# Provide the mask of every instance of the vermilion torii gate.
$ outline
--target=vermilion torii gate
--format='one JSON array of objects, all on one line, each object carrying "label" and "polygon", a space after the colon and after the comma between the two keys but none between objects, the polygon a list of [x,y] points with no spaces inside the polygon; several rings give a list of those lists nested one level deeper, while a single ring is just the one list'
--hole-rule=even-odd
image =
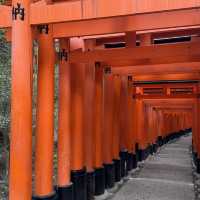
[{"label": "vermilion torii gate", "polygon": [[[127,75],[144,74],[150,72],[162,72],[167,69],[172,73],[183,73],[184,79],[198,77],[194,74],[200,71],[200,43],[195,41],[181,44],[151,45],[151,40],[164,35],[183,35],[187,32],[194,35],[199,33],[200,19],[200,4],[195,2],[180,4],[167,3],[144,8],[145,0],[140,1],[120,0],[116,3],[115,1],[92,1],[45,1],[13,0],[11,7],[9,2],[5,5],[0,5],[0,28],[6,28],[12,42],[12,76],[11,121],[10,165],[9,174],[9,200],[30,200],[32,196],[32,71],[32,47],[34,39],[38,40],[39,48],[38,92],[37,105],[35,179],[33,199],[70,199],[80,200],[91,199],[94,194],[99,195],[104,193],[105,187],[110,188],[130,170],[136,166],[137,160],[137,152],[139,152],[139,160],[143,159],[149,143],[155,144],[157,135],[145,140],[142,124],[137,122],[136,118],[143,119],[146,114],[142,112],[143,100],[139,98],[132,101],[132,77]],[[53,179],[53,146],[54,128],[53,124],[54,112],[54,65],[55,61],[54,38],[60,39],[59,68],[59,119],[58,142],[58,177],[56,190],[54,192]],[[161,112],[171,127],[162,129],[160,137],[180,129],[190,128],[191,122],[187,117],[192,115],[186,111],[185,104],[181,110],[177,110],[175,114],[169,111]],[[102,44],[102,37],[97,34],[118,34],[125,33],[126,48],[120,49],[99,49],[98,42]],[[193,121],[195,129],[194,140],[194,153],[200,152],[197,144],[198,132],[197,120],[199,103],[196,98],[195,116]],[[173,123],[174,119],[181,119],[186,114],[187,122],[184,127],[182,122]],[[136,47],[136,39],[140,39],[141,47]],[[78,39],[71,39],[76,36],[84,36]],[[152,111],[155,119],[157,111]],[[155,110],[162,110],[154,105]],[[107,37],[108,42],[113,39]],[[164,109],[169,110],[169,105]]]}]

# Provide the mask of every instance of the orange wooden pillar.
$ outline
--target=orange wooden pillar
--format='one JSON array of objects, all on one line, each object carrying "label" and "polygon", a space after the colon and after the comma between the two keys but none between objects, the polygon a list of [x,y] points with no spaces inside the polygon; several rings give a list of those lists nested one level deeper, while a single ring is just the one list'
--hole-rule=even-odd
[{"label": "orange wooden pillar", "polygon": [[145,131],[147,135],[148,139],[148,143],[151,144],[152,142],[151,143],[152,137],[152,133],[151,135],[152,129],[152,117],[150,117],[151,115],[150,108],[151,107],[147,105],[144,107],[146,107],[145,111],[146,110],[145,120],[146,120],[145,130],[146,129]]},{"label": "orange wooden pillar", "polygon": [[120,151],[123,152],[127,152],[127,129],[128,131],[127,122],[127,101],[128,85],[128,81],[127,76],[123,76],[125,75],[121,76],[121,85],[120,102]]},{"label": "orange wooden pillar", "polygon": [[[139,161],[145,160],[148,155],[149,151],[148,137],[145,126],[146,126],[146,123],[144,123],[146,115],[144,104],[142,99],[137,99],[137,103],[138,121],[138,129],[139,147]],[[140,46],[150,46],[151,44],[151,34],[141,34],[140,37]]]},{"label": "orange wooden pillar", "polygon": [[139,146],[138,151],[139,157],[139,161],[141,161],[145,160],[146,156],[146,147],[147,149],[146,137],[144,131],[144,103],[142,98],[141,97],[137,97],[136,102],[137,121],[137,139]]},{"label": "orange wooden pillar", "polygon": [[150,142],[151,138],[151,135],[149,134],[148,127],[148,113],[147,106],[144,101],[144,113],[143,115],[145,124],[144,122],[143,132],[144,134],[143,136],[145,140],[146,146],[146,150],[145,154],[146,152],[146,157],[148,157],[150,153],[152,148],[151,141]]},{"label": "orange wooden pillar", "polygon": [[114,93],[113,96],[113,160],[115,167],[115,182],[119,182],[121,179],[121,161],[119,156],[120,152],[120,103],[121,85],[121,77],[118,75],[113,75],[113,86],[114,84],[113,93]]},{"label": "orange wooden pillar", "polygon": [[133,133],[131,123],[132,123],[133,115],[133,97],[132,99],[133,93],[132,95],[133,85],[132,87],[133,83],[132,76],[128,76],[127,79],[128,79],[127,86],[127,116],[126,121],[127,119],[127,147],[128,153],[132,154],[135,153],[135,148],[133,138]]},{"label": "orange wooden pillar", "polygon": [[198,130],[198,100],[196,97],[193,108],[193,112],[192,119],[193,117],[192,134],[193,152],[196,157],[197,157],[197,142],[198,138],[197,140]]},{"label": "orange wooden pillar", "polygon": [[177,118],[175,113],[171,112],[170,115],[170,130],[168,134],[166,136],[171,134],[171,133],[175,132],[176,128],[175,128],[177,125]]},{"label": "orange wooden pillar", "polygon": [[160,120],[161,119],[156,117],[158,117],[158,112],[161,111],[151,106],[151,110],[152,124],[152,136],[153,152],[156,153],[159,145],[158,140],[158,136],[160,130],[161,132],[162,126],[162,119]]},{"label": "orange wooden pillar", "polygon": [[127,137],[127,148],[128,152],[127,159],[127,170],[129,171],[136,168],[137,166],[137,161],[135,149],[136,141],[136,136],[134,133],[133,123],[134,113],[134,107],[133,90],[133,81],[132,76],[128,76],[127,89],[127,102],[125,106],[127,106],[127,114],[126,112],[127,118],[126,117],[127,123],[126,122],[127,127],[127,133],[126,131]]},{"label": "orange wooden pillar", "polygon": [[130,31],[131,32],[126,32],[125,39],[126,44],[126,48],[131,48],[136,47],[136,32]]},{"label": "orange wooden pillar", "polygon": [[150,116],[151,120],[150,118],[151,124],[151,129],[152,139],[152,143],[154,146],[154,148],[157,142],[158,130],[158,126],[159,128],[160,122],[158,121],[156,121],[156,117],[158,112],[159,111],[151,106],[150,107]]},{"label": "orange wooden pillar", "polygon": [[[55,194],[53,188],[53,157],[54,135],[54,70],[55,60],[54,43],[52,35],[52,26],[51,25],[47,26],[43,26],[39,27],[40,31],[38,38],[39,48],[39,55],[38,78],[38,85],[37,108],[36,136],[36,147],[35,172],[35,199],[46,199],[47,196],[52,196],[51,199],[54,199]],[[48,56],[46,55],[48,51]]]},{"label": "orange wooden pillar", "polygon": [[167,121],[167,120],[166,116],[164,112],[161,111],[163,110],[158,110],[157,115],[155,119],[158,122],[157,127],[157,142],[160,147],[163,143],[164,134],[166,133]]},{"label": "orange wooden pillar", "polygon": [[197,171],[197,173],[200,173],[200,143],[199,138],[200,140],[200,133],[199,135],[200,129],[199,121],[200,113],[200,100],[199,95],[200,91],[200,87],[199,83],[197,87],[197,91],[198,93],[196,99],[195,97],[193,112],[193,127],[192,131],[193,137],[193,152],[194,160],[196,165]]},{"label": "orange wooden pillar", "polygon": [[183,112],[179,112],[178,115],[178,131],[182,133],[183,135],[184,131],[184,125],[183,124],[184,116]]},{"label": "orange wooden pillar", "polygon": [[101,64],[101,63],[96,62],[95,65],[95,94],[94,119],[94,142],[95,146],[94,153],[94,158],[95,178],[95,195],[100,195],[104,193],[105,189],[105,171],[103,165],[103,68]]},{"label": "orange wooden pillar", "polygon": [[172,121],[173,117],[172,113],[169,112],[168,117],[168,122],[167,131],[164,135],[164,138],[166,138],[166,136],[170,134],[172,131]]},{"label": "orange wooden pillar", "polygon": [[128,105],[127,107],[128,99],[128,80],[127,76],[123,75],[122,77],[121,75],[121,84],[120,103],[120,149],[121,167],[121,176],[123,177],[127,175],[128,173],[127,169],[127,165],[128,159],[127,161],[128,155],[128,117]]},{"label": "orange wooden pillar", "polygon": [[156,152],[156,142],[155,135],[154,122],[155,124],[154,120],[154,116],[155,118],[153,108],[152,106],[148,106],[147,109],[147,129],[146,131],[148,135],[148,142],[150,145],[150,153],[152,154]]},{"label": "orange wooden pillar", "polygon": [[67,54],[69,50],[69,40],[67,39],[60,39],[59,65],[59,102],[58,125],[58,176],[57,174],[58,182],[58,191],[59,199],[61,200],[70,199],[68,200],[73,200],[73,186],[71,182],[71,175],[70,177],[71,171],[71,138],[70,119],[71,115],[70,114],[70,98],[71,94],[70,85],[70,66],[68,62],[67,61]]},{"label": "orange wooden pillar", "polygon": [[[147,133],[145,132],[145,128],[146,124],[144,123],[145,117],[145,112],[143,100],[142,98],[137,98],[136,101],[136,106],[137,118],[137,135],[139,146],[139,151],[138,149],[139,157],[139,161],[145,160],[148,155],[148,148],[147,137]],[[140,46],[147,46],[151,45],[151,34],[141,34],[140,37]],[[140,94],[143,94],[143,91],[140,91]]]},{"label": "orange wooden pillar", "polygon": [[139,147],[138,132],[138,117],[137,106],[138,102],[137,97],[138,99],[137,94],[138,90],[136,86],[134,84],[133,89],[133,131],[135,142],[135,151],[137,163],[139,160]]},{"label": "orange wooden pillar", "polygon": [[114,92],[113,87],[113,76],[111,72],[111,68],[107,67],[104,70],[104,108],[103,112],[104,120],[103,142],[103,158],[105,170],[105,185],[108,189],[113,187],[115,182],[115,167],[113,161],[113,113],[114,109],[113,102],[113,96]]},{"label": "orange wooden pillar", "polygon": [[195,122],[195,129],[196,131],[195,136],[194,140],[195,138],[195,145],[197,156],[196,154],[197,158],[196,163],[197,173],[200,173],[200,133],[199,135],[200,131],[199,119],[200,115],[200,100],[198,96],[197,98],[196,98],[194,115],[195,119],[194,118]]},{"label": "orange wooden pillar", "polygon": [[94,152],[95,148],[94,143],[94,111],[95,101],[94,103],[95,98],[94,94],[95,84],[95,68],[94,64],[86,64],[85,67],[85,79],[83,85],[84,83],[84,114],[83,112],[84,120],[83,130],[84,134],[85,161],[87,173],[87,197],[88,199],[92,199],[94,198],[95,190],[95,182],[94,161]]},{"label": "orange wooden pillar", "polygon": [[32,42],[31,27],[29,23],[30,7],[31,1],[27,0],[13,0],[12,3],[13,8],[17,9],[18,3],[25,11],[25,15],[23,20],[23,13],[16,16],[16,19],[13,19],[12,26],[12,76],[11,99],[11,123],[10,146],[10,160],[9,183],[9,200],[31,200],[32,190],[32,74]]},{"label": "orange wooden pillar", "polygon": [[140,45],[143,46],[147,46],[151,45],[152,41],[151,36],[151,34],[147,33],[145,34],[141,34],[140,37]]},{"label": "orange wooden pillar", "polygon": [[[95,156],[95,152],[94,154],[95,146],[94,140],[95,136],[95,124],[94,126],[95,121],[94,117],[95,111],[94,106],[95,108],[95,63],[90,63],[88,62],[85,66],[85,79],[83,84],[84,86],[84,100],[83,125],[84,143],[85,163],[87,174],[87,198],[90,199],[94,199],[95,191],[95,172],[94,168],[95,160],[94,162]],[[96,43],[95,39],[87,39],[89,40],[84,40],[84,51],[90,51],[94,50]]]},{"label": "orange wooden pillar", "polygon": [[84,86],[83,81],[84,83],[85,65],[83,64],[74,63],[70,65],[71,73],[71,128],[72,140],[71,148],[72,152],[71,157],[71,168],[72,172],[71,173],[74,191],[73,193],[74,195],[74,200],[86,200],[87,198],[87,180],[85,164],[84,145],[83,124],[84,99]]},{"label": "orange wooden pillar", "polygon": [[[157,145],[158,143],[158,138],[159,134],[160,132],[160,135],[163,130],[163,121],[164,123],[163,118],[163,112],[159,110],[153,110],[153,114],[154,126],[154,133],[155,131],[154,135],[155,133],[154,141]],[[161,118],[158,118],[158,114],[160,111],[160,114]]]},{"label": "orange wooden pillar", "polygon": [[113,101],[113,116],[114,114],[113,119],[113,158],[117,160],[119,159],[120,145],[120,135],[119,137],[120,131],[119,123],[120,119],[119,117],[120,111],[120,102],[121,84],[121,79],[119,75],[113,75],[114,94]]}]

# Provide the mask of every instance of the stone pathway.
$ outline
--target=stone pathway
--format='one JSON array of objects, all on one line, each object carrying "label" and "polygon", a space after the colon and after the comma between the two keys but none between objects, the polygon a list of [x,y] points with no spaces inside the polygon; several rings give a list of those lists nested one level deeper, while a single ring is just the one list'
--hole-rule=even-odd
[{"label": "stone pathway", "polygon": [[139,172],[134,173],[130,176],[130,180],[124,184],[118,192],[109,199],[116,200],[194,200],[194,189],[192,173],[192,168],[190,151],[191,141],[191,136],[186,137],[182,137],[179,139],[165,145],[159,150],[157,154],[148,158]]}]

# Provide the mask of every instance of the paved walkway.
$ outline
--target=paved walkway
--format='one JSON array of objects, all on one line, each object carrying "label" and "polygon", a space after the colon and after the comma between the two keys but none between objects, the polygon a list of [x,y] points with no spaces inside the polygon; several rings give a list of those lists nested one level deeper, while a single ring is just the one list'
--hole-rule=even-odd
[{"label": "paved walkway", "polygon": [[172,143],[166,145],[161,148],[157,154],[157,155],[149,157],[147,161],[145,161],[143,168],[138,172],[134,173],[131,178],[111,199],[114,200],[194,200],[193,182],[192,175],[191,157],[190,156],[189,150],[191,143],[191,136],[183,137]]}]

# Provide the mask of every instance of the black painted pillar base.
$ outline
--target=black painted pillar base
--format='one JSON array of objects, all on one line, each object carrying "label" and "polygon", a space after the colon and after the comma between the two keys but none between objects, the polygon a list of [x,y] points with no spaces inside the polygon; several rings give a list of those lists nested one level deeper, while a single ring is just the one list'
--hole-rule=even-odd
[{"label": "black painted pillar base", "polygon": [[105,188],[108,189],[113,188],[115,184],[115,167],[114,163],[110,163],[108,164],[104,164],[105,172]]},{"label": "black painted pillar base", "polygon": [[193,152],[192,155],[195,166],[197,166],[197,156],[198,158],[197,152]]},{"label": "black painted pillar base", "polygon": [[115,159],[113,160],[115,167],[115,182],[120,182],[121,180],[121,160],[119,159]]},{"label": "black painted pillar base", "polygon": [[153,153],[156,153],[158,148],[158,145],[157,144],[153,144]]},{"label": "black painted pillar base", "polygon": [[145,153],[144,160],[146,160],[150,154],[151,148],[150,150],[151,146],[149,144],[148,146],[145,150]]},{"label": "black painted pillar base", "polygon": [[163,137],[162,139],[162,143],[160,140],[160,146],[164,146],[163,145],[168,143],[168,138],[167,137]]},{"label": "black painted pillar base", "polygon": [[188,129],[186,129],[184,131],[186,135],[188,133]]},{"label": "black painted pillar base", "polygon": [[88,172],[87,175],[87,200],[94,200],[95,192],[95,173],[93,172]]},{"label": "black painted pillar base", "polygon": [[74,199],[73,196],[73,184],[70,184],[70,185],[63,187],[65,186],[61,187],[57,187],[57,190],[58,200],[67,200],[65,199],[69,200],[73,200]]},{"label": "black painted pillar base", "polygon": [[73,171],[71,173],[71,178],[73,185],[73,189],[74,187],[73,192],[74,200],[87,200],[87,176],[85,168],[81,170]]},{"label": "black painted pillar base", "polygon": [[135,143],[135,151],[137,162],[139,161],[139,144],[137,143]]},{"label": "black painted pillar base", "polygon": [[158,136],[158,145],[161,147],[163,144],[163,140],[162,136]]},{"label": "black painted pillar base", "polygon": [[58,197],[56,193],[46,196],[41,196],[43,197],[39,196],[41,197],[35,196],[34,197],[33,195],[32,200],[58,200]]},{"label": "black painted pillar base", "polygon": [[96,168],[95,171],[95,195],[98,196],[104,194],[105,190],[105,171],[104,167],[100,167],[102,168]]},{"label": "black painted pillar base", "polygon": [[127,157],[127,171],[131,171],[133,168],[133,154],[128,152]]},{"label": "black painted pillar base", "polygon": [[197,162],[195,163],[197,163],[196,167],[197,173],[199,173],[200,175],[200,158],[197,158]]},{"label": "black painted pillar base", "polygon": [[138,153],[139,151],[139,159],[138,157],[140,163],[142,161],[145,160],[145,153],[146,155],[145,151],[147,150],[139,149]]},{"label": "black painted pillar base", "polygon": [[150,148],[150,153],[152,156],[154,152],[153,149],[153,144],[151,144],[149,148]]},{"label": "black painted pillar base", "polygon": [[192,128],[188,128],[187,130],[186,128],[186,132],[187,134],[191,132],[192,132]]},{"label": "black painted pillar base", "polygon": [[120,152],[121,164],[121,177],[124,177],[128,175],[127,166],[127,162],[128,152],[126,151],[122,151]]},{"label": "black painted pillar base", "polygon": [[131,155],[133,156],[133,169],[136,169],[137,167],[137,155],[135,154]]},{"label": "black painted pillar base", "polygon": [[181,130],[179,135],[180,136],[178,137],[183,136],[187,133],[186,132],[185,130]]}]

